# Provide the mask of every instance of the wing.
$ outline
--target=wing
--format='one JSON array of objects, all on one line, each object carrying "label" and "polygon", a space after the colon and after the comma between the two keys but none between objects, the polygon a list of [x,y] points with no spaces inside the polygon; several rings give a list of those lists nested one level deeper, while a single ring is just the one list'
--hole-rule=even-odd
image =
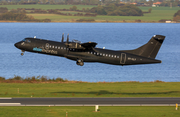
[{"label": "wing", "polygon": [[86,49],[92,49],[93,48],[98,44],[94,42],[89,42],[85,43],[79,44]]},{"label": "wing", "polygon": [[65,45],[68,47],[74,49],[79,49],[88,50],[93,48],[98,44],[94,42],[80,43],[73,43],[75,42],[67,44]]}]

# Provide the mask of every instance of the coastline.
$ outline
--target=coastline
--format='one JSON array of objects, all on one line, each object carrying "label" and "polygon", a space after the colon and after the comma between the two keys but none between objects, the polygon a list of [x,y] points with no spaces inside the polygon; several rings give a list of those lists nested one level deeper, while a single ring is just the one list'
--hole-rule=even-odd
[{"label": "coastline", "polygon": [[[89,21],[91,22],[85,21],[80,21],[82,22],[76,21],[65,21],[61,20],[63,21],[57,21],[45,22],[41,22],[42,23],[166,23],[168,22],[163,22],[149,21],[143,21],[139,22],[131,21],[100,21],[102,20],[94,21]],[[4,20],[0,20],[0,23],[40,23],[40,22],[30,21],[14,21]],[[180,23],[178,22],[169,22],[172,23]]]}]

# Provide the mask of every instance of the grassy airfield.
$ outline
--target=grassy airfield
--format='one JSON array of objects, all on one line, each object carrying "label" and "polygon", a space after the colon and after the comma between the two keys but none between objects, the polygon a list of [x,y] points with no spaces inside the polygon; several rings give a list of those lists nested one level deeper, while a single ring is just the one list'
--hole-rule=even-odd
[{"label": "grassy airfield", "polygon": [[[33,83],[22,82],[20,83],[0,83],[0,97],[58,97],[180,97],[180,82],[163,82],[159,81],[153,82],[119,82],[109,83],[104,82],[94,83],[78,82],[74,81],[60,82],[39,82]],[[0,117],[18,117],[22,116],[31,117],[65,117],[68,111],[68,117],[121,117],[119,116],[128,117],[179,117],[180,111],[175,109],[175,107],[144,107],[146,106],[120,107],[110,106],[104,107],[100,106],[100,112],[94,112],[95,107],[70,107],[66,106],[60,107],[31,107],[25,106],[27,107],[16,106],[18,107],[0,107]]]},{"label": "grassy airfield", "polygon": [[107,82],[93,83],[73,82],[67,81],[69,82],[53,83],[48,82],[34,83],[0,83],[0,97],[52,97],[180,97],[180,82],[158,82],[160,81],[152,82],[123,82],[105,83]]},{"label": "grassy airfield", "polygon": [[[0,116],[3,117],[44,117],[179,117],[180,113],[180,111],[179,110],[175,110],[175,107],[98,107],[100,108],[100,112],[94,112],[95,108],[96,107],[0,107],[1,113],[0,111]],[[66,112],[67,112],[67,116],[66,116]]]}]

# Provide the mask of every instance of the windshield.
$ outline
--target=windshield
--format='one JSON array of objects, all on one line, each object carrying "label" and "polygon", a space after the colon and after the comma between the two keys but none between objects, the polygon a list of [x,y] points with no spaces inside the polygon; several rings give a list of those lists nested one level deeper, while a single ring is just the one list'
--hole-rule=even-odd
[{"label": "windshield", "polygon": [[30,43],[31,41],[28,39],[24,39],[21,41]]}]

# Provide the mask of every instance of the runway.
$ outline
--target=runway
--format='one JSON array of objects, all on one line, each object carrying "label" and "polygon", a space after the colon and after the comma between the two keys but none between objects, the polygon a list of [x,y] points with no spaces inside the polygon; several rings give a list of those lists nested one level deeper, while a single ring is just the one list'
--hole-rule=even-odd
[{"label": "runway", "polygon": [[0,98],[0,106],[92,106],[96,105],[105,106],[175,106],[176,103],[180,104],[180,98]]}]

